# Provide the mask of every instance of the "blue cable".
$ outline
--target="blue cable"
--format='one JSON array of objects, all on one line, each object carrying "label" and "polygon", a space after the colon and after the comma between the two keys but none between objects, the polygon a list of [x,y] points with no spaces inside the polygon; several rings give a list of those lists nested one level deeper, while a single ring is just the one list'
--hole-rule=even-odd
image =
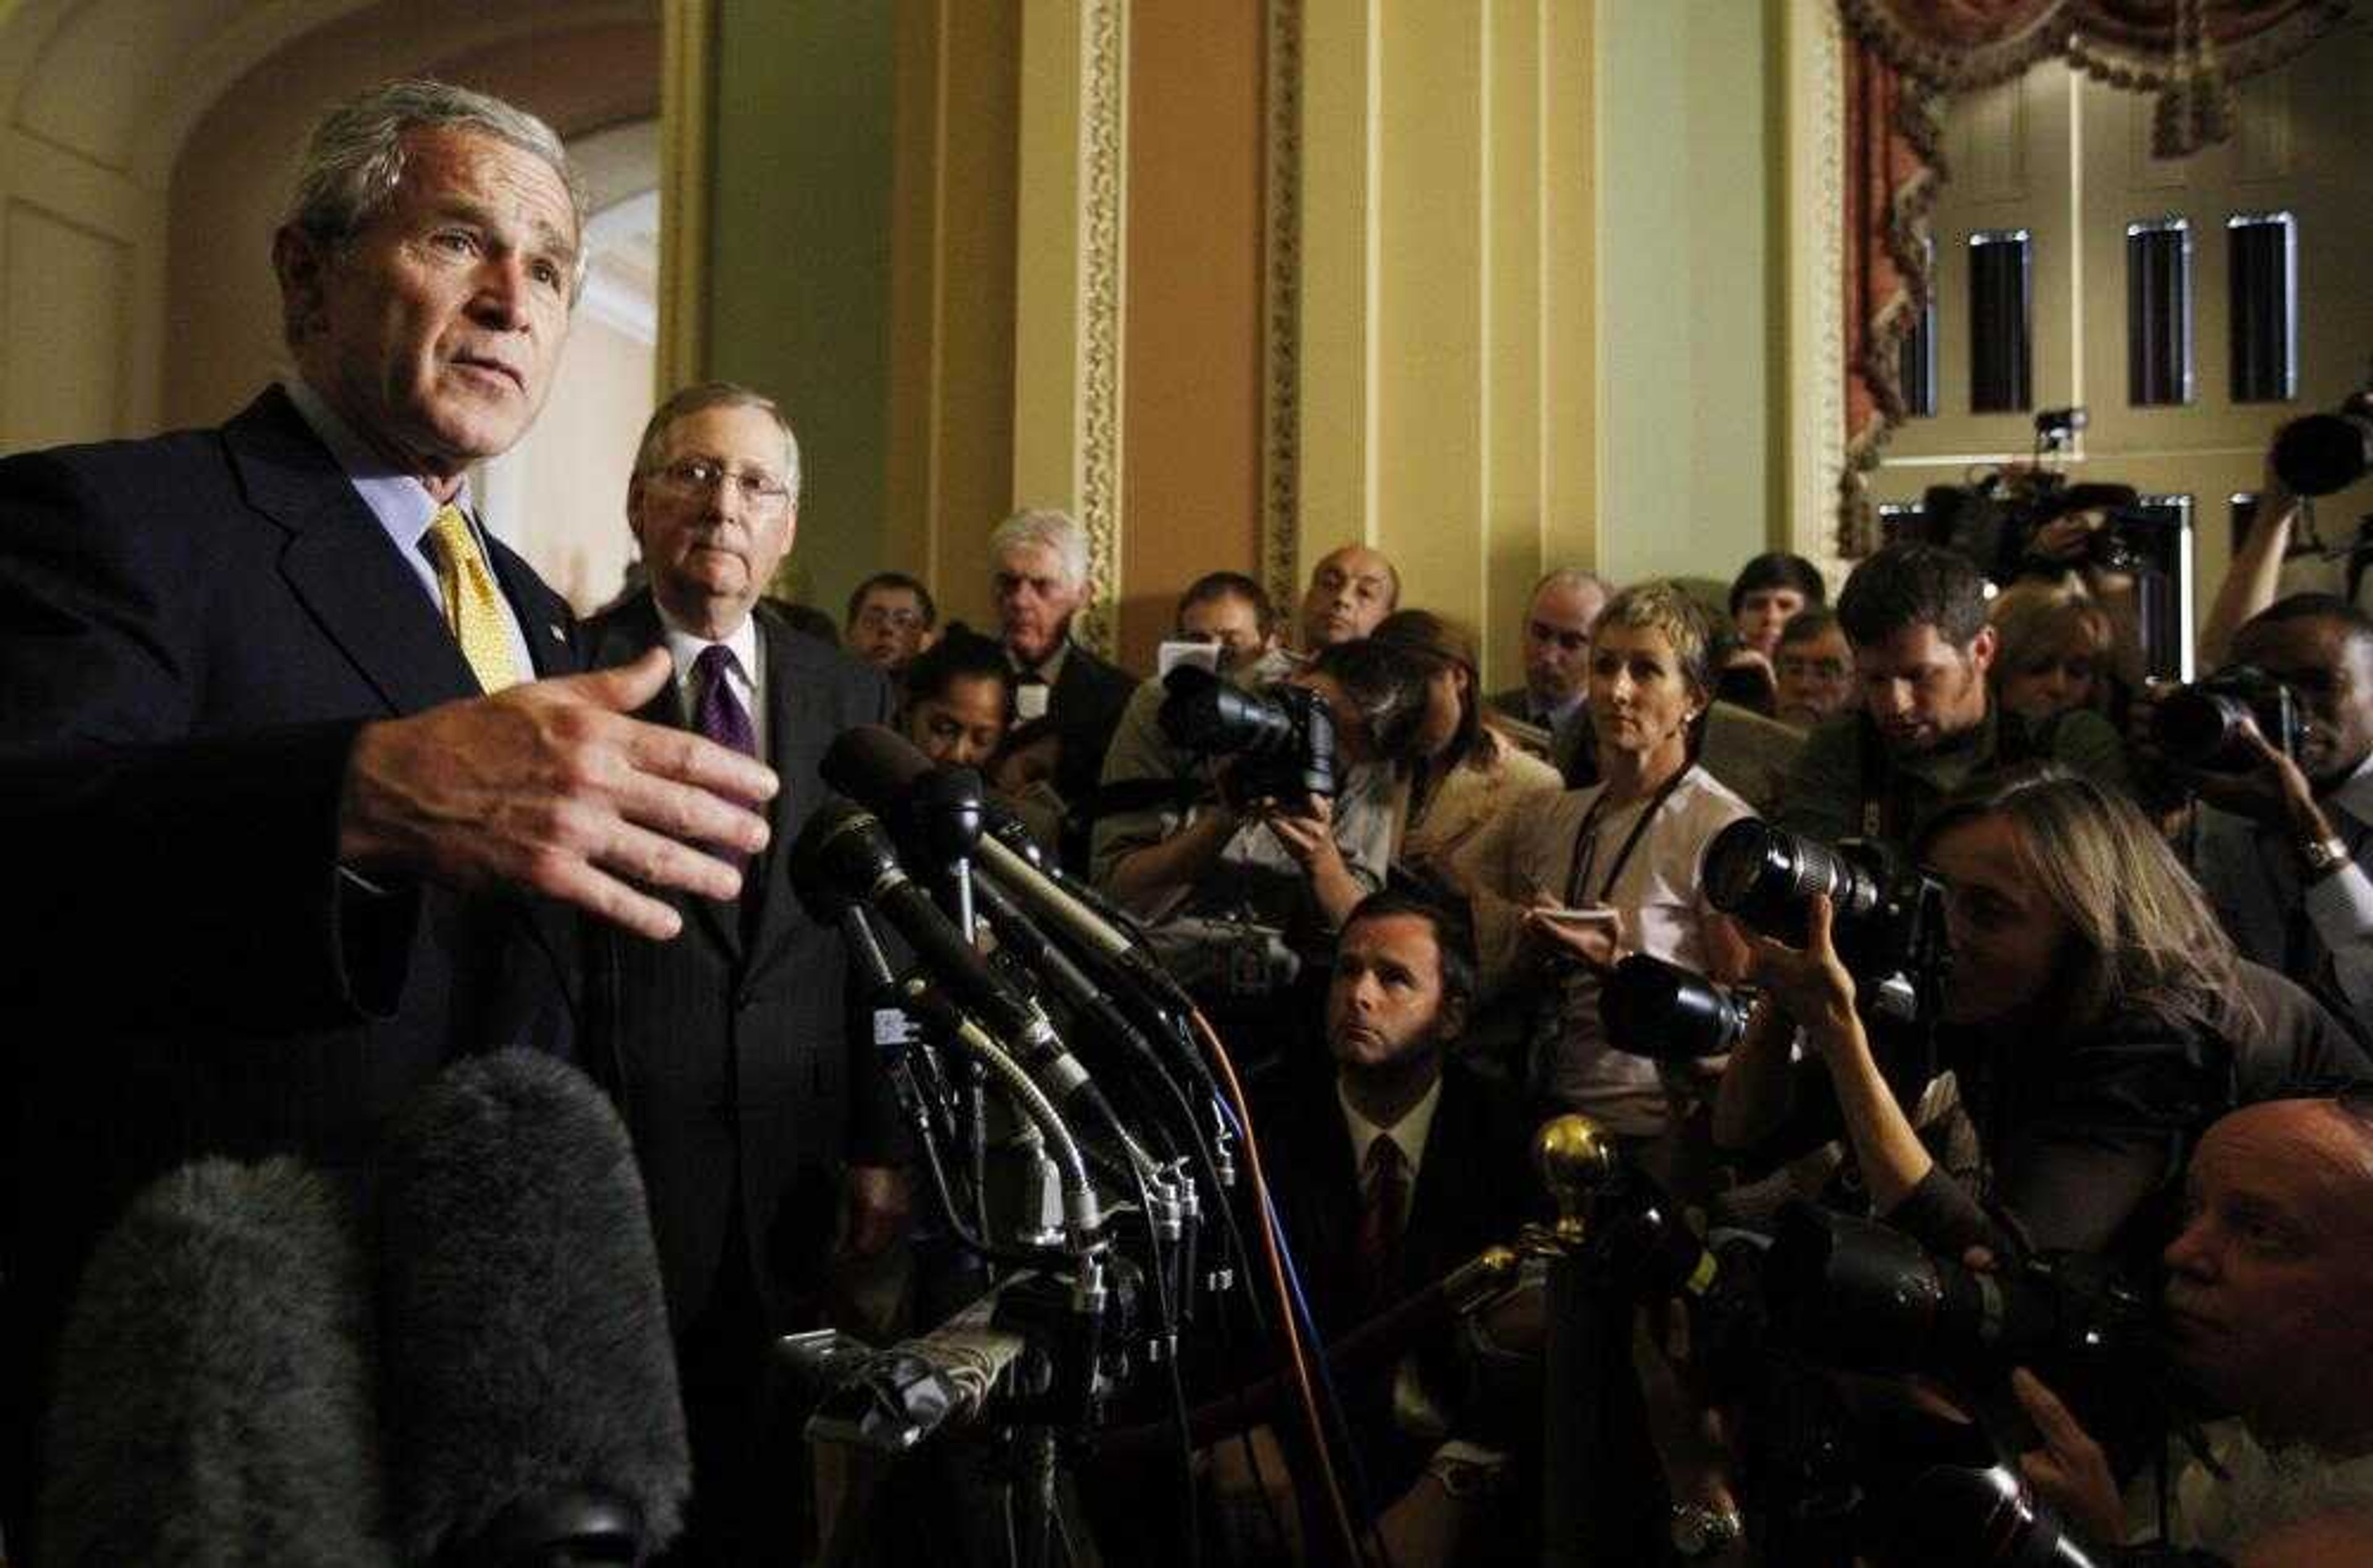
[{"label": "blue cable", "polygon": [[[1372,1536],[1376,1528],[1373,1491],[1334,1380],[1326,1344],[1313,1317],[1289,1239],[1264,1179],[1260,1193],[1264,1220],[1275,1242],[1291,1298],[1290,1307],[1303,1329],[1310,1360],[1315,1366],[1326,1410],[1341,1439],[1340,1446],[1348,1459],[1355,1499]],[[1242,1122],[1223,1095],[1217,1101],[1238,1142],[1248,1143]]]}]

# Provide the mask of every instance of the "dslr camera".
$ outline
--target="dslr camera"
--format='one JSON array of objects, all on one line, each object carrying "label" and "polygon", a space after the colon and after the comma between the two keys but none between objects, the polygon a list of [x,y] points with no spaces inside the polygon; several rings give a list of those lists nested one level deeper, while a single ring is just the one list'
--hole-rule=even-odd
[{"label": "dslr camera", "polygon": [[1833,905],[1832,936],[1839,957],[1856,982],[1861,1011],[1874,1019],[1905,1025],[1922,1024],[1936,1017],[1948,958],[1942,884],[1875,841],[1843,840],[1833,847],[1755,819],[1743,819],[1722,830],[1707,846],[1702,877],[1710,902],[1765,935],[1800,947],[1807,940],[1809,901],[1815,895],[1827,895]]},{"label": "dslr camera", "polygon": [[2270,745],[2296,761],[2305,736],[2299,702],[2288,686],[2266,671],[2246,665],[2234,665],[2163,697],[2151,718],[2153,738],[2165,756],[2182,766],[2221,773],[2247,772],[2258,755],[2245,741],[2244,721],[2252,721]]},{"label": "dslr camera", "polygon": [[1159,726],[1175,746],[1202,757],[1233,756],[1239,760],[1227,786],[1230,796],[1242,802],[1273,799],[1291,805],[1338,794],[1338,748],[1333,712],[1319,693],[1287,683],[1250,691],[1202,668],[1181,664],[1164,677],[1165,696],[1158,714]]}]

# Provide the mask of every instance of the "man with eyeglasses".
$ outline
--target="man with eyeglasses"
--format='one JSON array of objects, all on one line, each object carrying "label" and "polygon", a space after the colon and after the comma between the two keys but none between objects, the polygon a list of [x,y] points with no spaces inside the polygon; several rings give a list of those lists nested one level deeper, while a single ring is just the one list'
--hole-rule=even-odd
[{"label": "man with eyeglasses", "polygon": [[696,1561],[733,1561],[789,1536],[790,1520],[766,1520],[766,1500],[783,1495],[753,1421],[765,1346],[780,1332],[812,1326],[843,1211],[842,1249],[869,1257],[897,1239],[906,1204],[894,1115],[876,1053],[849,1038],[842,991],[847,961],[838,934],[810,920],[789,886],[788,850],[824,794],[817,765],[832,738],[848,726],[887,722],[893,706],[882,674],[791,627],[758,600],[795,537],[800,473],[798,442],[776,403],[748,388],[718,381],[677,391],[649,419],[627,490],[626,515],[648,571],[648,585],[586,627],[595,666],[625,664],[664,646],[675,676],[639,716],[696,733],[772,765],[784,785],[769,807],[770,845],[748,861],[739,900],[679,898],[685,931],[676,943],[614,942],[614,984],[594,988],[590,1063],[614,1084],[643,1169],[681,1367],[697,1479],[689,1521]]},{"label": "man with eyeglasses", "polygon": [[845,645],[854,656],[882,670],[894,680],[901,680],[914,657],[934,645],[938,639],[936,605],[927,587],[919,580],[903,572],[884,571],[868,577],[850,594],[844,631]]},{"label": "man with eyeglasses", "polygon": [[1854,693],[1852,649],[1832,609],[1814,605],[1792,615],[1781,632],[1775,659],[1776,716],[1783,724],[1806,730],[1852,707]]}]

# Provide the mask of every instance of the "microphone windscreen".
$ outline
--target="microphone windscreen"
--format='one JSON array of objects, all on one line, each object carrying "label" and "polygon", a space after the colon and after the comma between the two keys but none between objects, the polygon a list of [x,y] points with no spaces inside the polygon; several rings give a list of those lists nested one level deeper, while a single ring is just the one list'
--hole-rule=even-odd
[{"label": "microphone windscreen", "polygon": [[678,1532],[690,1469],[681,1400],[643,1187],[625,1128],[602,1091],[574,1068],[551,1057],[513,1050],[457,1063],[423,1090],[398,1119],[383,1156],[379,1263],[391,1505],[395,1542],[415,1561],[473,1541],[509,1509],[570,1493],[614,1494],[639,1509],[645,1545],[661,1547]]},{"label": "microphone windscreen", "polygon": [[64,1563],[392,1562],[382,1539],[379,1436],[368,1354],[369,1286],[358,1239],[342,1198],[326,1179],[285,1157],[251,1167],[216,1158],[173,1170],[143,1191],[93,1252],[57,1348],[36,1533],[42,1562]]},{"label": "microphone windscreen", "polygon": [[918,780],[934,769],[930,760],[905,737],[883,726],[869,725],[844,729],[830,745],[819,765],[822,779],[838,793],[886,818],[903,814]]}]

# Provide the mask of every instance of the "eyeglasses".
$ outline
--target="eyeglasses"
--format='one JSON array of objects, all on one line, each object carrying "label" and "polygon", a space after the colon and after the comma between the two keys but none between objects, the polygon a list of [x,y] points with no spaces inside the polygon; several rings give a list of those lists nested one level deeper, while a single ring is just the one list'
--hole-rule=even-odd
[{"label": "eyeglasses", "polygon": [[721,483],[730,483],[740,499],[755,512],[766,513],[782,508],[789,502],[789,491],[783,483],[759,470],[733,470],[713,459],[688,457],[665,465],[653,472],[653,480],[688,498],[704,497]]}]

